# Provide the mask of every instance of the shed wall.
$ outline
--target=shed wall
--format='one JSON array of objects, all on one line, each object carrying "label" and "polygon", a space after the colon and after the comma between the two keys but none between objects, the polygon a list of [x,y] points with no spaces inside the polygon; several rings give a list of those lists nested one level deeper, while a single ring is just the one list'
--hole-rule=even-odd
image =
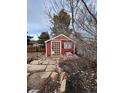
[{"label": "shed wall", "polygon": [[47,51],[47,56],[51,56],[51,41],[48,41],[47,44],[47,50],[46,53]]}]

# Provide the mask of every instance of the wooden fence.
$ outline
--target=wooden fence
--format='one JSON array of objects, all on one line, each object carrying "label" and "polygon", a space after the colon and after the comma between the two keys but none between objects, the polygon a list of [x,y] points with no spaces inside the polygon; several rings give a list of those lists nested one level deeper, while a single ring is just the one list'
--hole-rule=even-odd
[{"label": "wooden fence", "polygon": [[27,52],[41,52],[45,53],[45,48],[37,47],[27,47]]}]

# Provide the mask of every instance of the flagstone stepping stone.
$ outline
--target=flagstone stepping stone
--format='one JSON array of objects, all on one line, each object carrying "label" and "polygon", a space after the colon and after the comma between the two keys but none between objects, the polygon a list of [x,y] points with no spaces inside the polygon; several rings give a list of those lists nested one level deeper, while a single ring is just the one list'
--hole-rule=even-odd
[{"label": "flagstone stepping stone", "polygon": [[55,65],[57,62],[51,59],[47,59],[42,63],[44,64],[48,64],[51,65],[49,64],[53,65],[51,64]]},{"label": "flagstone stepping stone", "polygon": [[32,60],[30,64],[32,65],[36,65],[39,64],[39,60],[33,60],[33,62]]},{"label": "flagstone stepping stone", "polygon": [[27,71],[30,72],[34,72],[41,71],[41,72],[45,71],[46,67],[46,65],[28,65],[27,67]]},{"label": "flagstone stepping stone", "polygon": [[27,64],[27,68],[28,68],[32,65],[29,64]]},{"label": "flagstone stepping stone", "polygon": [[48,61],[48,64],[50,65],[54,65],[58,62],[54,61]]},{"label": "flagstone stepping stone", "polygon": [[39,91],[39,89],[32,89],[27,92],[29,93],[38,93]]},{"label": "flagstone stepping stone", "polygon": [[31,73],[27,73],[27,78],[30,74]]},{"label": "flagstone stepping stone", "polygon": [[44,62],[40,60],[39,59],[39,64],[42,64]]},{"label": "flagstone stepping stone", "polygon": [[39,89],[43,88],[46,83],[47,85],[48,80],[50,76],[51,72],[38,72],[34,73],[28,77],[27,85],[29,89]]},{"label": "flagstone stepping stone", "polygon": [[34,65],[42,64],[44,62],[40,60],[34,60],[29,64]]},{"label": "flagstone stepping stone", "polygon": [[50,74],[53,72],[43,72],[43,74],[41,74],[41,79],[45,79],[50,77]]},{"label": "flagstone stepping stone", "polygon": [[46,71],[55,71],[56,70],[56,66],[54,65],[47,65]]},{"label": "flagstone stepping stone", "polygon": [[44,62],[41,64],[46,65],[48,64],[48,61],[42,61]]}]

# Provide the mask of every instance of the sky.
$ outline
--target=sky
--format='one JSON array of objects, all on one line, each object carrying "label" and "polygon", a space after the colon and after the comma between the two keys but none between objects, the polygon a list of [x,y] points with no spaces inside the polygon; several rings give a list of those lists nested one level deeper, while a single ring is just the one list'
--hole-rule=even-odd
[{"label": "sky", "polygon": [[27,0],[27,29],[28,35],[34,36],[33,40],[34,38],[36,40],[38,35],[42,32],[46,31],[50,31],[49,30],[50,25],[48,16],[46,14],[46,10],[43,0]]},{"label": "sky", "polygon": [[[46,13],[47,11],[46,7],[47,8],[51,8],[51,5],[50,0],[31,0],[27,0],[27,29],[28,35],[35,37],[32,39],[37,40],[37,38],[41,33],[42,32],[46,31],[49,32],[50,30],[50,24],[49,19]],[[90,1],[89,2],[92,0],[86,0],[87,2]],[[46,4],[47,6],[44,5]],[[45,1],[45,3],[43,2]]]}]

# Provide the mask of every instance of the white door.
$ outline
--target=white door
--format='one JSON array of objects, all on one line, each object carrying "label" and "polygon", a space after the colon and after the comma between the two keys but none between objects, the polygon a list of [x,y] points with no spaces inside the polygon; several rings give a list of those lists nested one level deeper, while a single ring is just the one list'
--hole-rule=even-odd
[{"label": "white door", "polygon": [[60,55],[60,41],[52,41],[52,55]]}]

